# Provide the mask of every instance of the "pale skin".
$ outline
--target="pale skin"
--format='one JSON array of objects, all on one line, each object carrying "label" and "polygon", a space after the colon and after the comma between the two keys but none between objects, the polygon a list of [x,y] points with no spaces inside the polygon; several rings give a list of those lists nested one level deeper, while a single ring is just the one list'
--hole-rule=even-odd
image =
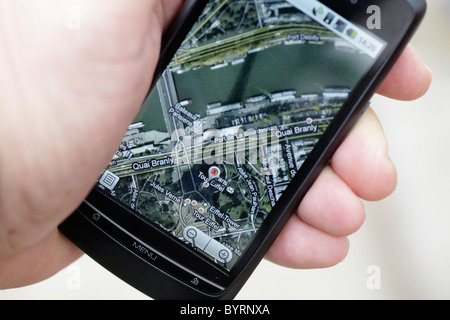
[{"label": "pale skin", "polygon": [[[70,30],[66,26],[68,1],[52,0],[0,0],[0,135],[2,143],[0,154],[0,289],[24,286],[46,279],[81,256],[81,252],[57,231],[57,227],[79,204],[89,192],[99,175],[110,160],[145,96],[157,61],[161,34],[181,4],[182,0],[134,0],[132,6],[128,0],[78,0],[74,2],[82,9],[81,30]],[[387,143],[381,126],[373,110],[369,108],[333,157],[331,162],[312,187],[266,256],[269,260],[282,265],[295,268],[315,268],[332,266],[338,263],[346,256],[349,246],[347,237],[359,229],[366,217],[362,200],[380,200],[392,193],[396,185],[396,170],[388,155]],[[410,100],[420,97],[428,90],[432,75],[412,48],[408,47],[380,88],[379,93],[395,99]]]}]

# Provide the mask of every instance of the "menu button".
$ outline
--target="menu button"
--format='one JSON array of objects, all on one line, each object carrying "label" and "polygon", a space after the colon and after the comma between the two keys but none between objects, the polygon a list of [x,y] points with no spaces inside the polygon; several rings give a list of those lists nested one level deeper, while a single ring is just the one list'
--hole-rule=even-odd
[{"label": "menu button", "polygon": [[143,255],[144,255],[146,259],[156,260],[157,259],[157,255],[141,244],[135,241],[134,242],[132,245],[133,248],[138,251]]}]

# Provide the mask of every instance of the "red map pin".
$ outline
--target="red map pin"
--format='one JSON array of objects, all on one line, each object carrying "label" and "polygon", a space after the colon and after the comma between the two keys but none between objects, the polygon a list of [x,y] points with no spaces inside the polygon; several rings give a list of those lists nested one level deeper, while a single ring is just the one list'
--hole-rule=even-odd
[{"label": "red map pin", "polygon": [[213,179],[218,177],[220,174],[220,169],[218,167],[214,166],[213,166],[209,168],[209,173],[208,171],[209,177],[209,179]]}]

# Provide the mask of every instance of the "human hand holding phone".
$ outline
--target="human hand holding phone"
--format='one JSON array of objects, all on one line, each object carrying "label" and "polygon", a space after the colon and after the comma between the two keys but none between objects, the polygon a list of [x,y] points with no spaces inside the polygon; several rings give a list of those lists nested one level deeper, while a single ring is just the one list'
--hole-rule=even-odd
[{"label": "human hand holding phone", "polygon": [[[2,8],[7,8],[8,16],[1,19],[1,52],[8,53],[2,56],[0,82],[7,91],[1,98],[0,132],[3,139],[9,142],[15,152],[2,152],[0,174],[0,288],[26,285],[48,277],[78,257],[81,252],[57,232],[57,225],[69,215],[85,197],[106,165],[145,96],[159,52],[158,42],[164,27],[181,1],[137,1],[131,9],[126,1],[99,1],[94,4],[83,4],[83,23],[80,30],[68,30],[64,28],[64,9],[55,1],[48,1],[48,7],[17,1],[1,1]],[[337,151],[330,164],[316,181],[268,254],[269,260],[292,267],[303,268],[332,266],[344,258],[348,248],[346,236],[357,230],[364,220],[364,209],[359,199],[379,200],[391,193],[395,185],[395,170],[387,154],[386,141],[374,112],[368,111]],[[408,47],[381,87],[380,92],[397,99],[415,99],[422,95],[429,86],[431,75],[412,48]],[[300,252],[292,251],[293,242]]]}]

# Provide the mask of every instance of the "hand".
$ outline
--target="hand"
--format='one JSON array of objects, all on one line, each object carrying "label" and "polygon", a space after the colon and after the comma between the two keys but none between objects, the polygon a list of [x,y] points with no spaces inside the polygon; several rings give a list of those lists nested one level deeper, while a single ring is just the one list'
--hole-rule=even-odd
[{"label": "hand", "polygon": [[0,288],[25,285],[48,277],[81,255],[81,252],[60,235],[56,228],[79,204],[93,186],[99,174],[103,171],[144,99],[158,58],[162,31],[180,6],[183,0],[109,0],[79,0],[75,2],[81,10],[81,27],[78,31],[67,28],[69,2],[56,0],[0,0],[0,137],[4,140],[0,156]]},{"label": "hand", "polygon": [[[0,136],[4,142],[0,157],[0,288],[23,286],[47,278],[83,254],[57,231],[57,227],[84,199],[107,164],[144,99],[156,63],[162,31],[181,4],[182,0],[135,0],[131,6],[128,0],[78,0],[82,11],[81,30],[67,29],[67,5],[57,0],[42,0],[38,2],[23,0],[0,0],[0,85],[3,90],[0,99]],[[268,258],[278,263],[293,267],[319,267],[333,265],[344,257],[349,247],[345,237],[357,230],[364,220],[364,210],[360,198],[375,200],[383,198],[393,190],[395,183],[395,170],[387,155],[386,144],[381,128],[372,111],[368,111],[334,156],[330,166],[322,173],[269,253]],[[412,99],[424,93],[429,85],[430,74],[409,47],[380,90],[393,98]]]}]

